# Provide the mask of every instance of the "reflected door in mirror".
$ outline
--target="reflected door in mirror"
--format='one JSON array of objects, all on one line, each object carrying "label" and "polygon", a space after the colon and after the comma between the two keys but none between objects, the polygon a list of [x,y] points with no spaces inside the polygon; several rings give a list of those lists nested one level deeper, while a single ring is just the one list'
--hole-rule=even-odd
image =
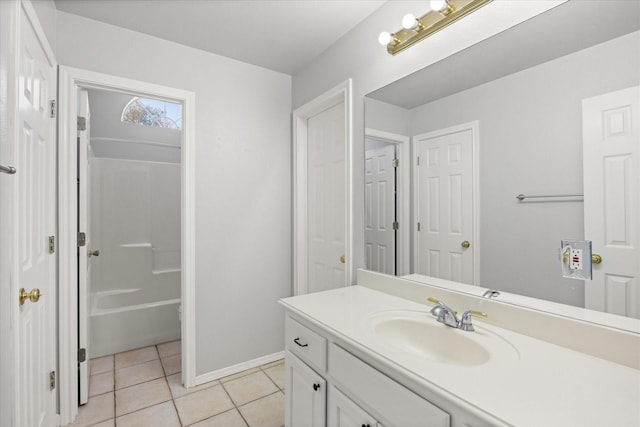
[{"label": "reflected door in mirror", "polygon": [[365,225],[366,263],[367,269],[387,274],[396,275],[396,231],[394,225],[396,221],[396,187],[395,146],[390,143],[381,143],[380,146],[367,148],[365,154]]},{"label": "reflected door in mirror", "polygon": [[474,134],[472,125],[463,125],[414,137],[415,169],[414,196],[416,225],[415,246],[415,269],[417,273],[474,285],[474,253],[475,248],[473,236],[474,213],[473,206],[473,156]]},{"label": "reflected door in mirror", "polygon": [[630,88],[583,100],[583,132],[585,215],[585,238],[593,241],[593,251],[601,255],[602,263],[593,266],[593,280],[585,282],[585,307],[630,317],[640,318],[640,292],[638,281],[640,274],[640,227],[639,208],[640,200],[638,183],[640,179],[640,86]]}]

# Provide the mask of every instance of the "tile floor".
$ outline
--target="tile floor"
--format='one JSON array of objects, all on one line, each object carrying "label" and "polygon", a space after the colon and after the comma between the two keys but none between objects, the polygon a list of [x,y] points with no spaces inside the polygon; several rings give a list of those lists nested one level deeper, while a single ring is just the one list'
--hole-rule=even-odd
[{"label": "tile floor", "polygon": [[90,360],[89,402],[80,408],[78,418],[67,427],[110,427],[119,426],[162,427],[281,427],[284,423],[284,360],[278,361],[188,389],[181,386],[181,341],[175,341]]}]

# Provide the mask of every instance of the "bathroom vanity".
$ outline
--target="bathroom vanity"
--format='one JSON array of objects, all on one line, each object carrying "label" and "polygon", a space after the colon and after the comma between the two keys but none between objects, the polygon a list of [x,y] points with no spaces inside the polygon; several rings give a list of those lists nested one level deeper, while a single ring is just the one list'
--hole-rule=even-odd
[{"label": "bathroom vanity", "polygon": [[[285,420],[287,426],[366,426],[370,427],[455,426],[640,426],[640,334],[480,298],[438,286],[367,272],[359,272],[358,286],[282,299],[281,304],[285,307],[286,371],[286,405]],[[440,300],[460,313],[468,309],[485,312],[487,319],[473,319],[474,332],[445,326],[429,313],[433,305],[427,298]]]}]

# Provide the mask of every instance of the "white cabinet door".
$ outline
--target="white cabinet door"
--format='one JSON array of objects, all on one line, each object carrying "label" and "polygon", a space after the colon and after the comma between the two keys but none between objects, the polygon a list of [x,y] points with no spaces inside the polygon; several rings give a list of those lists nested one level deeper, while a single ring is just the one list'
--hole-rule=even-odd
[{"label": "white cabinet door", "polygon": [[288,427],[307,426],[312,427],[324,427],[326,424],[326,381],[314,371],[288,351],[286,357],[286,370],[285,374],[286,390],[285,415],[285,425]]},{"label": "white cabinet door", "polygon": [[335,387],[331,387],[329,394],[329,421],[327,425],[330,427],[375,427],[378,425],[375,419],[346,396]]},{"label": "white cabinet door", "polygon": [[[413,427],[418,419],[421,427],[450,427],[450,415],[423,398],[343,349],[337,345],[332,344],[329,349],[329,358],[328,363],[331,380],[345,393],[349,396],[366,405],[368,409],[389,426],[406,427]],[[330,397],[330,426],[335,425],[336,416],[331,410],[336,406],[333,402],[333,388]],[[354,425],[360,427],[367,422]],[[373,419],[370,426],[375,426]]]}]

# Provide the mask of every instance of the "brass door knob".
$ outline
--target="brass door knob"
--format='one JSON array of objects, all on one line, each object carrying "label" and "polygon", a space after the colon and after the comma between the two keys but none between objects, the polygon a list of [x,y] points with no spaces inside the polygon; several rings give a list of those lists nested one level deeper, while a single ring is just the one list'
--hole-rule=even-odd
[{"label": "brass door knob", "polygon": [[28,299],[32,302],[34,303],[38,301],[41,295],[40,289],[36,288],[32,289],[31,291],[27,293],[23,287],[19,291],[19,299],[20,305],[23,305],[26,300]]},{"label": "brass door knob", "polygon": [[346,260],[345,255],[341,255],[343,256],[340,256],[340,262],[343,264],[345,264]]},{"label": "brass door knob", "polygon": [[592,264],[600,264],[602,261],[602,257],[598,254],[592,254],[591,261],[592,259]]},{"label": "brass door knob", "polygon": [[100,251],[99,250],[95,250],[93,251],[89,250],[88,252],[88,256],[90,257],[94,256],[98,256],[100,255]]},{"label": "brass door knob", "polygon": [[466,248],[465,249],[470,247],[470,242],[465,240],[465,241],[462,242],[461,245],[462,248]]}]

